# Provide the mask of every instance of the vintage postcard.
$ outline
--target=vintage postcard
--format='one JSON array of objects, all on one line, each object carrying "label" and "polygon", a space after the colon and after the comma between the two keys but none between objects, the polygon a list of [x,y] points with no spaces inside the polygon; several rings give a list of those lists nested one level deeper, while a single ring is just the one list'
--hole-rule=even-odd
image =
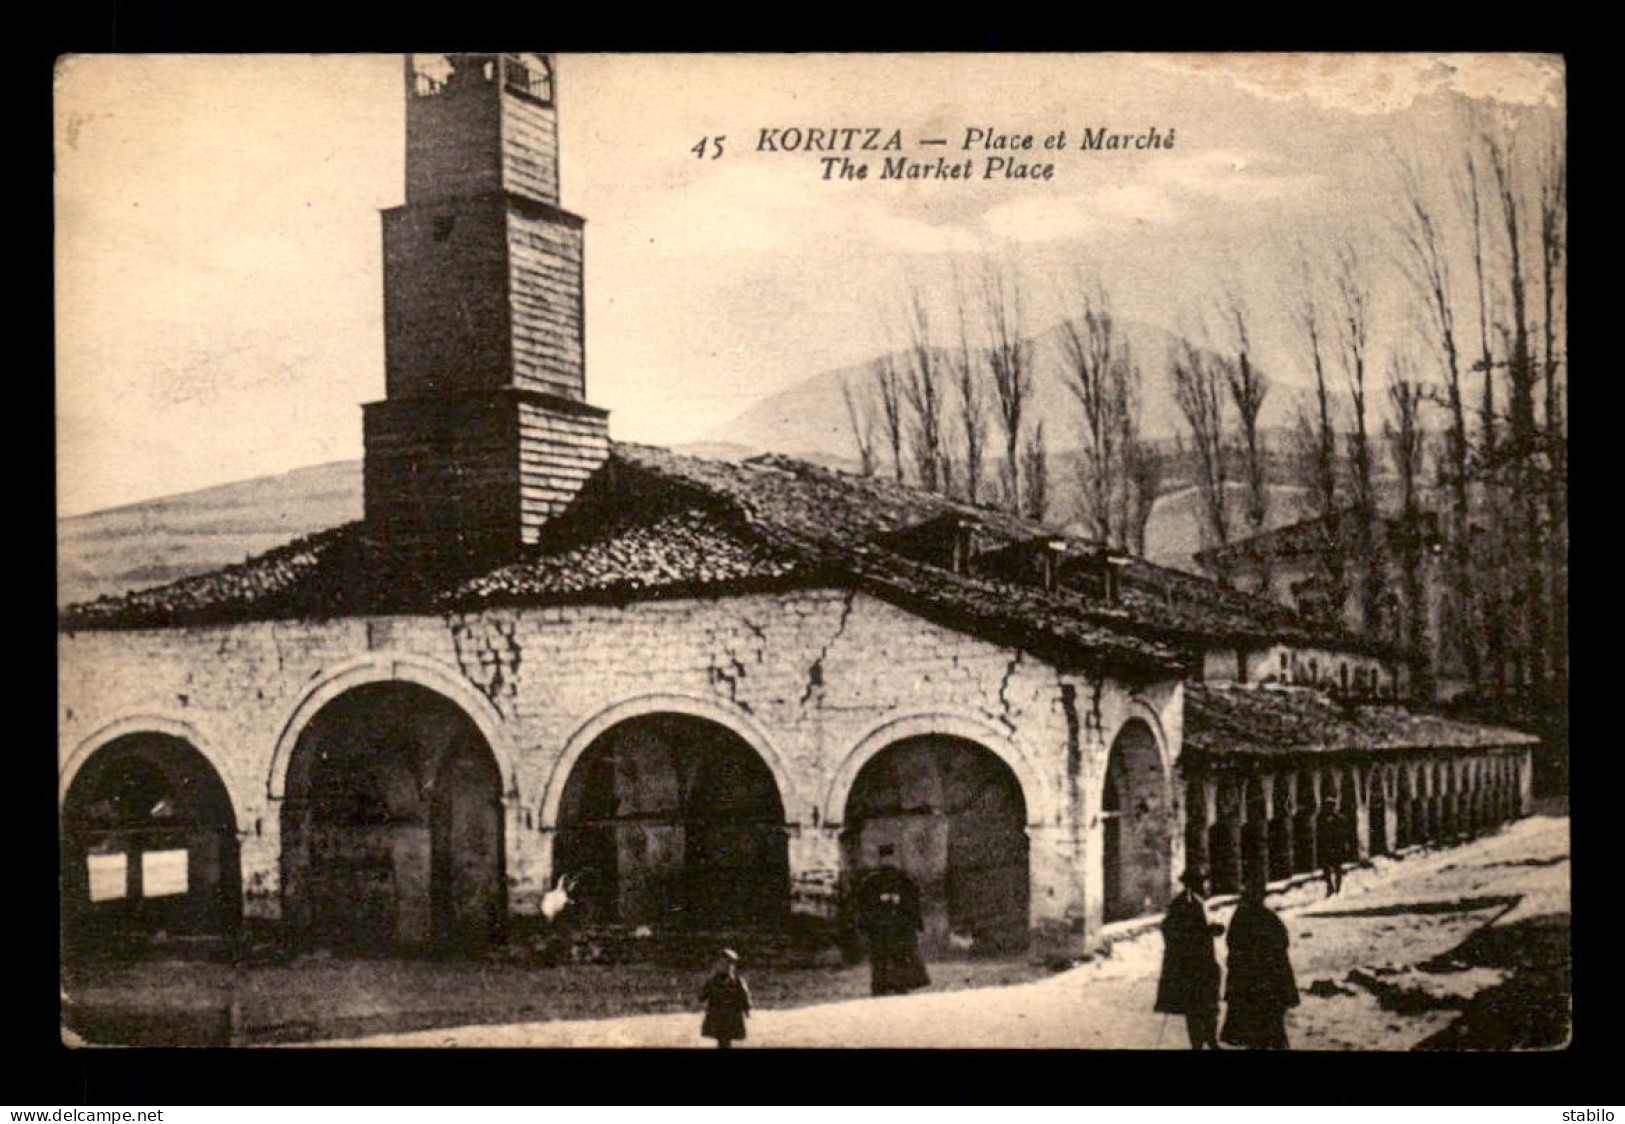
[{"label": "vintage postcard", "polygon": [[1570,1041],[1565,74],[1558,56],[1505,54],[561,55],[524,51],[396,56],[69,55],[55,69],[61,1024],[69,1044],[1401,1050],[1560,1049]]}]

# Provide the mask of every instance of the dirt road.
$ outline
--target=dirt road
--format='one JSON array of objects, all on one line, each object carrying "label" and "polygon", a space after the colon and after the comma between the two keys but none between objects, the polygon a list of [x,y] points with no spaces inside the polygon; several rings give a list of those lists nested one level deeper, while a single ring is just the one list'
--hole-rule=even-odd
[{"label": "dirt road", "polygon": [[[1324,899],[1319,886],[1304,886],[1271,903],[1287,922],[1302,1005],[1288,1014],[1288,1031],[1294,1049],[1408,1051],[1430,1039],[1450,1038],[1467,1009],[1483,1011],[1497,997],[1516,992],[1517,955],[1478,956],[1473,952],[1504,933],[1515,946],[1530,925],[1565,934],[1569,902],[1569,820],[1542,816],[1519,822],[1500,834],[1463,846],[1386,861],[1351,876],[1337,899]],[[1039,981],[1008,986],[852,1000],[779,1010],[759,1009],[750,1020],[747,1047],[1188,1048],[1182,1020],[1151,1013],[1162,948],[1160,934],[1152,929],[1112,944],[1110,955]],[[493,1047],[704,1047],[697,1012],[441,1029],[320,1043],[324,1045]],[[1555,953],[1565,960],[1553,977],[1567,981],[1565,939]]]}]

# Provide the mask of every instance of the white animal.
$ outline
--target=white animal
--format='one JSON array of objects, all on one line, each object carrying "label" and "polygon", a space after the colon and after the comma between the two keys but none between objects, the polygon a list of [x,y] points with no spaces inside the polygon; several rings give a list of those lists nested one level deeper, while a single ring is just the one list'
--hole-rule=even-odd
[{"label": "white animal", "polygon": [[541,912],[550,925],[554,920],[571,902],[570,894],[576,884],[575,879],[567,875],[561,875],[557,880],[554,887],[544,894],[541,903]]},{"label": "white animal", "polygon": [[967,952],[972,950],[976,942],[975,937],[954,932],[950,932],[947,939],[950,946],[958,951]]}]

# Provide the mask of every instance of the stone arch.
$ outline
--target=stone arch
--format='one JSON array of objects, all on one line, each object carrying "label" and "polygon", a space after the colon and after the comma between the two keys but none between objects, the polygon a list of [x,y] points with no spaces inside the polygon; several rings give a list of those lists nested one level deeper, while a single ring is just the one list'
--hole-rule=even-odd
[{"label": "stone arch", "polygon": [[974,743],[998,756],[1017,778],[1026,807],[1027,827],[1042,826],[1058,815],[1053,793],[1018,742],[991,724],[980,719],[944,713],[923,713],[889,720],[866,734],[848,754],[836,771],[824,799],[824,822],[831,825],[840,825],[854,783],[860,771],[871,759],[896,742],[928,735],[956,738]]},{"label": "stone arch", "polygon": [[953,947],[980,952],[1013,952],[1027,947],[1031,924],[1032,888],[1028,825],[1032,818],[1018,775],[1005,758],[982,743],[954,735],[922,733],[896,739],[866,758],[850,786],[840,819],[843,882],[860,910],[871,878],[902,879],[917,891],[925,946],[941,951]]},{"label": "stone arch", "polygon": [[547,824],[553,833],[554,869],[574,885],[573,897],[584,917],[621,923],[715,929],[782,924],[789,914],[790,891],[786,806],[780,775],[755,741],[741,733],[737,722],[722,722],[693,705],[664,708],[642,699],[639,706],[616,708],[588,724],[560,763],[569,769],[548,797]]},{"label": "stone arch", "polygon": [[505,801],[519,800],[518,754],[501,713],[488,698],[451,667],[421,656],[372,654],[340,664],[318,678],[307,688],[279,733],[272,750],[266,790],[272,800],[283,800],[293,749],[309,724],[327,705],[354,688],[370,684],[396,682],[414,684],[439,695],[456,705],[477,728],[499,767]]},{"label": "stone arch", "polygon": [[242,874],[239,844],[240,812],[218,766],[188,736],[187,724],[146,717],[114,722],[83,742],[62,771],[61,815],[62,920],[66,948],[108,947],[161,934],[230,939],[236,935],[242,917]]},{"label": "stone arch", "polygon": [[222,767],[220,759],[206,740],[200,737],[192,724],[177,716],[154,712],[129,715],[108,723],[80,741],[59,769],[59,807],[65,800],[70,787],[83,766],[97,750],[125,736],[135,734],[156,734],[169,736],[188,743],[207,762],[224,786],[230,798],[235,826],[240,833],[252,830],[252,819],[248,812],[248,802],[232,781],[230,773]]},{"label": "stone arch", "polygon": [[541,799],[539,825],[543,830],[557,828],[559,811],[569,776],[584,753],[605,733],[630,719],[659,714],[677,714],[705,720],[728,730],[755,751],[772,775],[790,824],[798,823],[795,813],[801,793],[782,757],[761,725],[747,712],[704,697],[674,694],[651,694],[624,700],[599,711],[580,725],[569,737],[551,772]]},{"label": "stone arch", "polygon": [[1162,748],[1151,726],[1136,716],[1123,723],[1112,741],[1102,782],[1101,812],[1103,821],[1102,873],[1104,921],[1110,922],[1154,912],[1164,906],[1172,888],[1172,861],[1176,817],[1171,780]]},{"label": "stone arch", "polygon": [[512,781],[480,722],[462,702],[408,674],[377,674],[377,667],[363,667],[360,674],[337,677],[343,689],[312,692],[322,703],[304,718],[279,770],[283,917],[296,941],[370,952],[380,948],[436,949],[454,953],[474,953],[499,937],[506,918],[506,840]]}]

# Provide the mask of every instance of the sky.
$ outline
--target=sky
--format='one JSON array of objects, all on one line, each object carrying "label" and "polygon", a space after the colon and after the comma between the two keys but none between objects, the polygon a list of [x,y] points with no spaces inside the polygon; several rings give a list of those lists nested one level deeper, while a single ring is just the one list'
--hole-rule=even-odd
[{"label": "sky", "polygon": [[[1562,61],[1548,56],[1153,56],[1109,55],[567,55],[557,61],[563,207],[586,217],[588,399],[610,410],[613,437],[668,445],[702,439],[757,402],[817,372],[860,362],[889,345],[900,287],[913,282],[944,301],[950,270],[986,260],[1014,264],[1026,280],[1035,327],[1058,320],[1073,276],[1100,277],[1121,316],[1200,336],[1217,292],[1228,285],[1247,303],[1261,361],[1283,388],[1301,385],[1304,358],[1291,326],[1292,262],[1340,240],[1377,247],[1396,204],[1397,160],[1412,160],[1430,190],[1448,190],[1443,162],[1464,137],[1462,104],[1561,105]],[[404,72],[399,56],[81,56],[59,64],[55,92],[58,506],[64,516],[362,454],[360,404],[384,396],[380,210],[404,202]],[[864,181],[823,178],[820,153],[761,150],[761,130],[850,128],[900,132],[902,152],[850,154],[873,165]],[[881,157],[974,162],[971,180],[881,180]],[[1077,144],[1086,128],[1138,134],[1174,132],[1172,148],[1085,153]],[[1382,285],[1381,333],[1396,340],[1416,326],[1401,285]],[[1054,168],[1049,179],[982,178],[992,155]],[[962,146],[971,133],[1034,138],[1032,153]],[[1044,153],[1044,139],[1065,130],[1066,148]]]}]

